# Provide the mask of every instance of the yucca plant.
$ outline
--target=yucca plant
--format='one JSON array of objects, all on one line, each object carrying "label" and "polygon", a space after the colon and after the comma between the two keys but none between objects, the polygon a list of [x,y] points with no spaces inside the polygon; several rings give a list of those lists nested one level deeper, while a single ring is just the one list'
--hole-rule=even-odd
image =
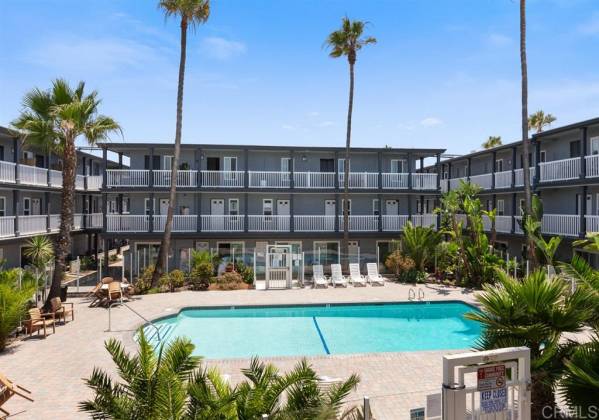
[{"label": "yucca plant", "polygon": [[37,280],[30,272],[20,269],[13,269],[6,271],[0,271],[0,351],[3,351],[7,344],[8,337],[13,333],[27,312],[28,302],[32,300],[34,294],[37,288]]},{"label": "yucca plant", "polygon": [[560,344],[560,337],[567,332],[579,332],[592,315],[592,301],[582,288],[571,293],[569,284],[559,277],[548,277],[543,270],[534,272],[520,281],[511,277],[507,273],[498,270],[496,285],[483,285],[484,292],[476,295],[482,311],[467,313],[465,318],[479,322],[485,327],[477,346],[480,349],[491,349],[515,346],[527,346],[531,351],[532,389],[532,402],[533,418],[540,418],[542,407],[555,405],[554,387],[563,371],[562,357],[569,351],[569,346]]}]

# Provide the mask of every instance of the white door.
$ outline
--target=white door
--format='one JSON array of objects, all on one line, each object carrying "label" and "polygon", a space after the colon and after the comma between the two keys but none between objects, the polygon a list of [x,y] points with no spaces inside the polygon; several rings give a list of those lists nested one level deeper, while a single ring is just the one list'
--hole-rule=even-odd
[{"label": "white door", "polygon": [[211,202],[211,215],[224,215],[224,199],[212,199]]},{"label": "white door", "polygon": [[586,199],[586,215],[591,215],[593,214],[592,209],[592,196],[591,194],[587,194]]},{"label": "white door", "polygon": [[160,215],[167,215],[168,211],[169,204],[169,200],[167,199],[160,199]]},{"label": "white door", "polygon": [[396,200],[386,200],[386,215],[398,215],[398,201]]},{"label": "white door", "polygon": [[335,214],[335,206],[336,208],[335,200],[325,200],[325,215],[328,216],[334,216]]},{"label": "white door", "polygon": [[355,263],[359,264],[360,263],[360,259],[359,246],[357,241],[349,241],[348,244],[348,259],[350,263]]},{"label": "white door", "polygon": [[31,203],[31,214],[34,215],[40,215],[41,213],[41,202],[39,198],[32,198]]},{"label": "white door", "polygon": [[290,201],[288,200],[278,200],[277,203],[277,214],[281,216],[289,216],[290,214]]}]

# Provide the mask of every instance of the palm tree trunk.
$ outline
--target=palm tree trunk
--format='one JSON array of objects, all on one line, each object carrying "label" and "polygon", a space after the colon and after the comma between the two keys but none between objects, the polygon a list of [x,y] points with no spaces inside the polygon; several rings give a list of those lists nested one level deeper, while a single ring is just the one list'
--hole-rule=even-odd
[{"label": "palm tree trunk", "polygon": [[75,185],[77,158],[74,137],[70,136],[65,139],[65,145],[63,159],[63,184],[61,194],[61,211],[59,232],[56,240],[55,261],[55,266],[50,290],[43,308],[48,310],[51,306],[50,299],[60,296],[62,279],[66,270],[66,259],[71,250],[71,231],[73,224],[73,217]]},{"label": "palm tree trunk", "polygon": [[[520,0],[520,47],[521,69],[521,124],[523,147],[523,176],[525,196],[525,211],[527,216],[531,214],[532,200],[530,172],[529,173],[530,164],[529,157],[530,149],[530,145],[528,133],[528,90],[527,67],[526,40],[526,0]],[[536,267],[536,256],[534,242],[530,235],[527,235],[528,249],[529,259],[532,267]]]},{"label": "palm tree trunk", "polygon": [[349,63],[350,79],[349,96],[347,120],[346,141],[344,169],[344,190],[343,219],[344,223],[343,236],[343,251],[349,263],[349,180],[351,133],[351,128],[353,107],[354,85],[354,63],[350,58]]},{"label": "palm tree trunk", "polygon": [[176,123],[176,129],[174,155],[171,167],[171,181],[167,216],[164,229],[164,233],[152,279],[152,287],[156,287],[166,265],[166,261],[169,252],[174,211],[176,200],[177,175],[180,153],[182,126],[183,99],[186,56],[186,44],[188,23],[186,17],[182,17],[181,24],[180,47],[180,60],[178,80]]}]

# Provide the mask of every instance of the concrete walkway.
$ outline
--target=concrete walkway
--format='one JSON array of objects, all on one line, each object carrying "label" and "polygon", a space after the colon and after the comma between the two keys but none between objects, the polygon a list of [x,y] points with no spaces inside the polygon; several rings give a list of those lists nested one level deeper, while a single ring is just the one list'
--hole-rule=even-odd
[{"label": "concrete walkway", "polygon": [[[117,307],[112,310],[112,332],[106,332],[108,325],[108,311],[103,308],[88,308],[88,302],[82,299],[74,299],[76,320],[57,327],[56,333],[45,339],[32,338],[14,342],[0,357],[0,371],[17,383],[31,390],[36,402],[30,403],[15,397],[3,407],[13,414],[20,412],[14,419],[32,419],[51,418],[70,419],[89,418],[83,413],[78,412],[78,402],[91,397],[91,391],[84,385],[83,378],[89,377],[95,365],[115,374],[114,367],[103,344],[110,336],[122,340],[130,351],[136,350],[132,333],[144,322],[125,307]],[[357,372],[362,379],[357,392],[350,397],[358,403],[365,394],[371,398],[373,411],[377,420],[409,418],[409,408],[426,406],[426,395],[439,392],[442,379],[442,357],[447,351],[385,353],[308,357],[309,361],[321,375],[344,377]],[[221,305],[225,306],[322,303],[407,301],[409,286],[390,283],[383,287],[311,289],[272,291],[233,291],[185,292],[142,296],[128,304],[149,319],[174,313],[186,306]],[[459,300],[474,303],[473,293],[463,289],[429,285],[421,285],[427,300]],[[219,366],[222,372],[231,375],[233,383],[241,379],[240,368],[248,366],[248,360],[207,360],[208,364]],[[298,361],[297,357],[264,358],[284,370],[289,369]]]}]

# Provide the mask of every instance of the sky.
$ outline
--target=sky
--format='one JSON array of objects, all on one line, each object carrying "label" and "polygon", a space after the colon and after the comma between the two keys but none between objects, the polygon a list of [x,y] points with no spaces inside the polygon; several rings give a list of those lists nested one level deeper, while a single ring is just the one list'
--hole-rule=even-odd
[{"label": "sky", "polygon": [[[448,153],[461,154],[478,149],[487,136],[500,135],[505,143],[519,139],[520,117],[519,1],[509,0],[212,0],[210,20],[188,34],[183,125],[183,143],[252,144],[302,146],[344,146],[348,95],[348,63],[344,58],[331,59],[323,43],[328,34],[340,26],[342,16],[368,21],[367,33],[379,41],[359,52],[356,68],[352,145],[370,147],[415,147],[446,148]],[[179,24],[175,18],[165,19],[155,0],[0,0],[0,55],[0,125],[7,126],[20,112],[23,95],[35,86],[46,90],[54,79],[62,76],[74,84],[81,79],[102,97],[101,112],[116,119],[123,127],[123,137],[113,136],[113,142],[174,142],[179,46]],[[529,111],[541,109],[557,116],[555,127],[599,116],[599,0],[528,0]]]}]

